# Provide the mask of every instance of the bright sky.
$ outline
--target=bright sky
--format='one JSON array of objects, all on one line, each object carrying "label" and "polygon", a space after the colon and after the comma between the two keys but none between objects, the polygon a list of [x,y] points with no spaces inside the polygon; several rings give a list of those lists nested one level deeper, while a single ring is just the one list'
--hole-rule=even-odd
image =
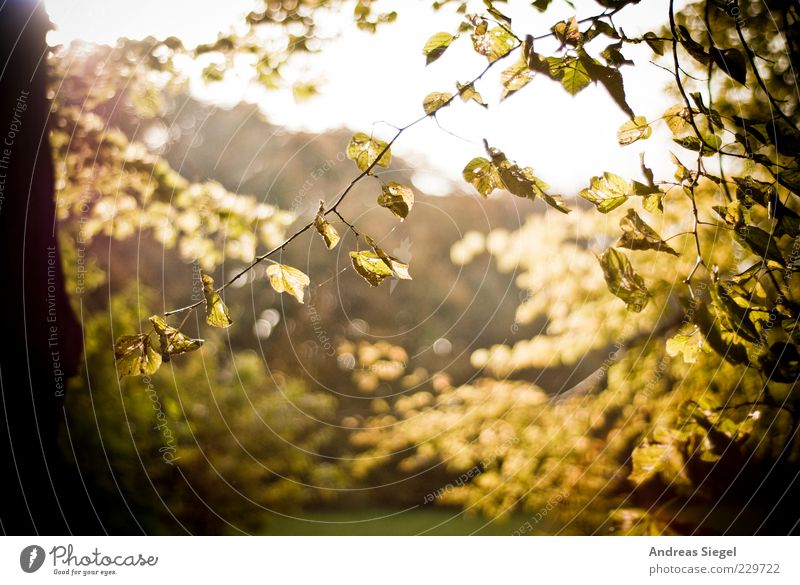
[{"label": "bright sky", "polygon": [[[573,99],[556,83],[541,76],[500,104],[499,72],[513,61],[508,59],[476,86],[490,104],[488,111],[472,103],[455,103],[438,114],[439,124],[459,137],[453,137],[428,119],[404,135],[392,150],[417,168],[431,170],[414,177],[418,187],[435,192],[443,188],[442,177],[459,181],[462,168],[472,157],[481,155],[483,137],[521,164],[533,167],[539,176],[564,194],[573,194],[586,185],[589,177],[608,170],[630,178],[639,178],[639,149],[648,147],[648,164],[662,177],[672,176],[671,166],[664,156],[665,132],[656,132],[656,137],[624,148],[617,146],[616,131],[627,118],[601,87],[590,86]],[[461,18],[451,7],[435,13],[430,10],[431,0],[383,1],[378,7],[397,10],[400,18],[374,35],[357,30],[352,23],[352,7],[325,19],[323,29],[341,34],[298,70],[298,75],[322,76],[326,81],[318,98],[295,104],[290,92],[268,92],[250,86],[243,80],[231,80],[209,89],[195,83],[198,96],[225,105],[244,100],[257,103],[272,123],[316,133],[343,127],[389,137],[393,129],[375,122],[383,120],[402,126],[422,114],[421,100],[431,91],[454,91],[454,83],[475,78],[487,61],[473,52],[468,34],[457,39],[441,59],[426,68],[421,50],[429,35],[439,31],[455,31]],[[47,9],[57,29],[49,38],[55,44],[76,38],[109,44],[122,35],[132,38],[178,36],[188,45],[211,41],[246,14],[253,0],[46,0]],[[644,67],[625,68],[627,100],[637,114],[652,120],[677,101],[664,92],[670,74],[647,63],[653,54],[644,46],[625,49],[625,55]],[[666,15],[667,0],[650,0],[625,8],[615,21],[630,36],[657,29]],[[557,0],[547,15],[539,15],[525,2],[519,3],[520,12],[503,8],[514,20],[514,28],[539,35],[558,19],[571,17],[576,11]],[[598,13],[602,8],[588,0],[576,1],[578,19]],[[536,51],[545,53],[556,48],[537,44]],[[475,12],[482,11],[483,2],[476,2]]]}]

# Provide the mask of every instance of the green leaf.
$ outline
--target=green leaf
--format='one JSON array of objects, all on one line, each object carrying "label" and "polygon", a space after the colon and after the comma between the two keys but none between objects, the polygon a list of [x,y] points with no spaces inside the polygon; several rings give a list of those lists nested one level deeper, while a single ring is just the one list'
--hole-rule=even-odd
[{"label": "green leaf", "polygon": [[702,352],[709,353],[710,351],[703,336],[696,325],[687,322],[677,333],[667,340],[666,345],[666,351],[670,356],[675,357],[682,354],[683,362],[687,364],[692,364],[696,363],[698,355]]},{"label": "green leaf", "polygon": [[202,280],[205,300],[206,302],[206,319],[208,324],[215,327],[226,328],[230,326],[233,322],[230,318],[228,309],[221,297],[215,290],[213,278],[206,274],[202,274]]},{"label": "green leaf", "polygon": [[158,337],[160,342],[160,352],[164,361],[170,361],[171,355],[178,355],[191,352],[200,348],[204,344],[204,339],[196,339],[188,337],[177,329],[167,324],[165,318],[155,315],[149,318],[154,330]]},{"label": "green leaf", "polygon": [[666,474],[668,479],[672,480],[674,475],[680,473],[684,466],[682,458],[679,451],[673,443],[664,444],[654,443],[655,444],[637,446],[632,453],[632,471],[628,478],[636,484],[640,485],[661,474]]},{"label": "green leaf", "polygon": [[465,167],[462,174],[465,180],[474,186],[479,193],[484,197],[488,197],[495,189],[503,189],[504,186],[497,170],[489,160],[481,157],[475,157]]},{"label": "green leaf", "polygon": [[426,114],[433,115],[441,108],[447,106],[451,102],[453,95],[448,92],[431,92],[423,99],[423,107]]},{"label": "green leaf", "polygon": [[609,289],[613,294],[625,302],[629,310],[637,313],[644,309],[648,302],[650,296],[642,278],[636,273],[627,257],[613,248],[608,248],[599,258],[606,282]]},{"label": "green leaf", "polygon": [[389,182],[383,186],[382,191],[377,200],[379,205],[388,209],[402,220],[406,218],[414,203],[414,195],[411,189],[401,184],[394,182]]},{"label": "green leaf", "polygon": [[623,232],[616,245],[620,247],[632,250],[651,250],[660,251],[678,256],[678,253],[662,240],[658,233],[652,228],[632,209],[628,209],[626,216],[621,219],[620,226]]},{"label": "green leaf", "polygon": [[140,334],[122,336],[116,340],[114,347],[115,360],[119,378],[130,375],[152,375],[158,370],[162,362],[162,355],[153,348],[149,335]]},{"label": "green leaf", "polygon": [[475,51],[480,54],[486,56],[489,62],[493,62],[509,53],[516,46],[516,41],[506,29],[502,27],[495,27],[488,30],[485,21],[477,27],[472,35],[473,46]]},{"label": "green leaf", "polygon": [[356,271],[372,286],[377,286],[387,278],[394,274],[398,278],[410,280],[407,264],[402,263],[393,258],[387,256],[389,262],[373,251],[364,251],[352,252],[351,250],[350,255],[352,263]]},{"label": "green leaf", "polygon": [[471,100],[485,108],[488,106],[484,101],[480,93],[474,89],[474,85],[470,82],[470,83],[463,84],[456,82],[457,89],[462,101],[466,102]]},{"label": "green leaf", "polygon": [[399,261],[395,258],[389,255],[382,249],[381,249],[370,236],[366,235],[365,238],[368,244],[372,247],[373,251],[383,262],[385,266],[389,267],[395,277],[406,280],[410,280],[412,279],[408,271],[408,265]]},{"label": "green leaf", "polygon": [[505,99],[528,84],[534,78],[534,71],[529,68],[526,59],[522,58],[513,65],[505,70],[501,74],[501,82],[504,88],[501,96],[501,100]]},{"label": "green leaf", "polygon": [[629,145],[641,139],[646,139],[651,136],[652,130],[644,116],[636,116],[635,118],[624,123],[619,129],[617,133],[617,138],[620,145]]},{"label": "green leaf", "polygon": [[[753,343],[760,343],[760,334],[756,324],[766,312],[759,310],[757,306],[751,309],[752,296],[737,285],[730,282],[720,282],[708,287],[716,320],[726,347],[737,343],[741,346],[746,357],[746,346],[740,343],[743,340]],[[709,338],[710,345],[715,346]]]},{"label": "green leaf", "polygon": [[379,166],[388,167],[391,161],[391,153],[386,142],[371,137],[364,133],[360,132],[353,135],[347,147],[346,154],[349,159],[355,161],[358,167],[361,171],[365,171],[377,160],[375,164]]},{"label": "green leaf", "polygon": [[[744,364],[749,362],[747,351],[740,338],[730,326],[730,320],[725,312],[719,308],[716,301],[711,304],[713,314],[704,302],[698,300],[695,304],[695,319],[710,347],[726,360],[734,364]],[[712,296],[716,287],[711,286]]]},{"label": "green leaf", "polygon": [[725,222],[734,227],[743,225],[750,222],[750,211],[738,200],[733,200],[725,206],[712,206],[712,208]]},{"label": "green leaf", "polygon": [[591,178],[590,187],[581,191],[579,195],[588,201],[594,204],[601,213],[607,213],[618,207],[626,202],[628,197],[633,194],[633,185],[621,177],[612,173],[607,172],[602,175]]},{"label": "green leaf", "polygon": [[309,277],[301,271],[290,266],[277,263],[271,265],[265,270],[271,285],[274,290],[279,293],[287,293],[293,296],[302,304],[304,303],[304,295],[305,289],[310,283]]},{"label": "green leaf", "polygon": [[587,87],[592,80],[583,62],[577,58],[573,57],[568,57],[563,60],[556,73],[560,81],[563,88],[572,95],[575,95]]},{"label": "green leaf", "polygon": [[314,221],[314,226],[317,231],[322,237],[328,249],[331,250],[338,244],[340,237],[337,231],[333,225],[329,223],[324,214],[324,202],[320,202],[320,208]]},{"label": "green leaf", "polygon": [[663,213],[663,196],[660,192],[644,196],[642,204],[644,209],[652,213],[661,212]]},{"label": "green leaf", "polygon": [[426,65],[428,65],[435,61],[444,54],[444,53],[453,41],[455,37],[447,32],[437,32],[428,39],[423,48],[423,54],[426,58]]}]

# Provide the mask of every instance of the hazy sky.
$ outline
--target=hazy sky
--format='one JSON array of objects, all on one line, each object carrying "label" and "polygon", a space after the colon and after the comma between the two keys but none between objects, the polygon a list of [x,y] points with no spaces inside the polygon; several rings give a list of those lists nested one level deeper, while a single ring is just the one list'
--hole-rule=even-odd
[{"label": "hazy sky", "polygon": [[[673,174],[662,145],[669,134],[659,126],[654,138],[621,149],[616,143],[616,130],[627,118],[600,87],[591,86],[573,98],[552,80],[540,77],[500,104],[499,72],[514,61],[510,59],[484,78],[477,88],[491,105],[487,111],[473,103],[456,103],[438,114],[439,124],[459,137],[447,133],[428,119],[403,136],[392,151],[412,164],[435,172],[419,175],[418,186],[437,190],[437,176],[458,180],[465,163],[482,153],[481,139],[485,138],[521,164],[534,167],[540,177],[568,195],[587,185],[589,177],[607,170],[632,178],[639,178],[639,149],[648,147],[648,162],[661,177]],[[229,105],[244,100],[258,103],[271,122],[291,128],[319,132],[344,126],[386,137],[393,132],[388,126],[374,123],[383,120],[401,126],[422,114],[421,100],[431,91],[454,91],[454,82],[472,80],[487,62],[473,53],[468,35],[458,39],[441,59],[426,68],[421,49],[429,35],[442,30],[454,32],[461,17],[448,8],[433,14],[430,1],[385,1],[380,6],[399,11],[399,19],[374,35],[357,30],[351,22],[352,8],[324,20],[324,30],[341,34],[318,55],[297,67],[297,76],[324,77],[321,95],[298,105],[289,91],[265,92],[233,79],[208,90],[196,83],[196,91],[206,99]],[[118,37],[179,36],[189,45],[212,40],[240,18],[252,3],[248,0],[136,0],[46,0],[47,9],[57,28],[51,35],[51,43],[65,42],[74,38],[111,43]],[[653,54],[644,46],[624,50],[640,67],[624,69],[628,101],[636,112],[652,120],[677,101],[663,91],[670,74],[647,63]],[[625,9],[615,21],[630,37],[657,28],[666,15],[667,0],[651,0]],[[576,12],[563,3],[542,17],[522,1],[518,14],[509,8],[516,29],[540,35],[559,18],[567,18]],[[578,19],[598,13],[602,9],[591,1],[580,0],[576,3]],[[537,52],[555,49],[538,43]]]}]

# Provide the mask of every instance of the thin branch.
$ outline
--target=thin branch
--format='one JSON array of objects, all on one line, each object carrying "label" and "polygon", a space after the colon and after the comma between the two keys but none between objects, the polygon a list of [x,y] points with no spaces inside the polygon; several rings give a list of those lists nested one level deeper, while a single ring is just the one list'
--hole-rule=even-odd
[{"label": "thin branch", "polygon": [[678,54],[678,44],[677,39],[679,39],[675,20],[674,9],[674,0],[670,0],[669,7],[669,17],[670,29],[672,36],[677,40],[672,45],[672,52],[674,65],[675,69],[673,73],[677,86],[685,104],[690,111],[689,120],[691,126],[696,136],[701,143],[702,147],[706,147],[711,151],[715,151],[719,153],[738,158],[751,160],[749,156],[740,154],[723,151],[707,143],[704,137],[700,131],[694,118],[692,104],[686,92],[680,73],[681,69]]},{"label": "thin branch", "polygon": [[[355,228],[344,219],[338,210],[339,207],[357,183],[370,174],[381,159],[401,135],[409,129],[429,117],[427,113],[405,125],[399,127],[394,135],[380,152],[375,156],[373,161],[347,185],[335,199],[333,203],[321,213],[325,216],[335,214],[346,223],[355,233]],[[315,225],[313,220],[300,228],[280,244],[265,253],[258,256],[249,264],[216,289],[215,292],[220,293],[269,257],[283,250],[293,241],[309,230]],[[490,63],[469,83],[473,84],[480,80],[491,68],[519,48],[522,43],[518,43],[506,53]],[[171,310],[164,313],[165,317],[187,311],[191,312],[206,302],[204,298],[193,303],[180,308]],[[446,107],[456,98],[455,94],[440,107]]]},{"label": "thin branch", "polygon": [[757,67],[755,60],[755,54],[745,39],[740,23],[738,19],[734,19],[736,29],[738,36],[747,56],[752,69],[759,85],[766,95],[772,107],[785,121],[789,123],[792,128],[796,128],[795,124],[788,115],[784,113],[769,90]]},{"label": "thin branch", "polygon": [[360,234],[353,224],[352,224],[345,219],[338,210],[334,210],[334,212],[345,225],[352,231],[356,238],[360,238]]}]

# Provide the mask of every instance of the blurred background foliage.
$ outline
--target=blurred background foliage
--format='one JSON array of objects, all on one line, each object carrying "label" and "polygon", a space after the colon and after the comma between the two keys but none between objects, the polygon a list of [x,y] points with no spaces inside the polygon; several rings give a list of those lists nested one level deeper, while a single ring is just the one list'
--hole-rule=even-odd
[{"label": "blurred background foliage", "polygon": [[[84,372],[71,382],[65,452],[80,467],[108,531],[160,533],[428,533],[581,534],[785,533],[796,529],[799,461],[796,364],[777,382],[765,369],[723,358],[687,314],[696,310],[682,281],[696,265],[692,205],[708,211],[719,199],[719,182],[692,179],[693,198],[679,194],[688,177],[679,168],[672,187],[663,189],[663,213],[640,211],[677,254],[641,249],[628,253],[651,296],[639,314],[609,292],[597,255],[616,241],[626,208],[599,214],[590,203],[571,197],[568,217],[507,195],[483,200],[463,185],[444,198],[417,191],[411,219],[401,224],[374,204],[375,186],[359,183],[346,202],[346,217],[380,235],[382,248],[410,265],[414,279],[371,289],[348,265],[354,237],[343,228],[341,246],[328,255],[315,234],[307,233],[281,253],[280,261],[304,268],[312,283],[304,306],[272,291],[260,266],[225,293],[235,326],[210,332],[194,314],[183,330],[207,341],[195,356],[176,358],[151,377],[118,379],[111,346],[120,333],[137,332],[148,317],[201,298],[200,269],[223,281],[313,217],[320,201],[338,192],[356,173],[343,154],[350,135],[344,131],[315,136],[275,128],[250,104],[222,110],[192,98],[180,59],[201,59],[208,83],[222,82],[235,59],[252,61],[255,80],[270,88],[282,84],[281,70],[294,54],[323,50],[315,29],[315,11],[342,9],[339,2],[268,0],[236,32],[221,33],[215,44],[186,49],[178,39],[121,40],[116,47],[75,44],[52,51],[52,132],[63,255],[74,306],[84,326]],[[764,34],[749,34],[750,47],[763,58],[764,82],[791,120],[797,120],[796,90],[788,56],[797,55],[796,6],[745,1],[737,4],[748,18],[748,31],[776,30],[765,21],[779,15],[790,49]],[[712,2],[682,7],[676,18],[701,45],[736,46],[739,32]],[[740,274],[754,253],[710,220],[699,227],[704,261],[722,275]],[[768,99],[752,78],[746,91],[732,78],[715,75],[712,106],[723,117],[763,118]],[[360,0],[353,10],[358,27],[375,31],[395,18]],[[397,160],[379,177],[412,185],[415,171]],[[744,161],[732,171],[772,180],[754,161]],[[771,221],[770,211],[748,203],[753,225]],[[767,282],[752,294],[765,305],[776,293]],[[314,80],[294,88],[298,100],[314,94]],[[792,259],[786,277],[789,299],[797,295]],[[716,286],[710,269],[699,288]],[[785,197],[787,209],[797,209],[795,197]],[[789,236],[778,247],[788,258]]]}]

